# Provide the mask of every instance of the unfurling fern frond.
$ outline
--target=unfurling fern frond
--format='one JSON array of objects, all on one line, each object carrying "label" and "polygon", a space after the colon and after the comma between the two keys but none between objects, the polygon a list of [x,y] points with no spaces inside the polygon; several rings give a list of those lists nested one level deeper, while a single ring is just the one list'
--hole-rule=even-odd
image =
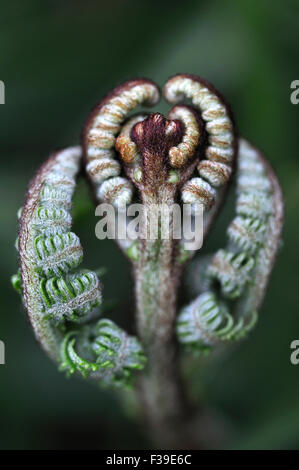
[{"label": "unfurling fern frond", "polygon": [[123,369],[125,376],[128,370],[135,369],[143,369],[145,362],[145,358],[143,354],[141,346],[138,340],[134,337],[128,335],[112,321],[107,319],[101,319],[96,326],[96,337],[93,342],[92,349],[96,355],[107,354],[113,362],[116,369]]},{"label": "unfurling fern frond", "polygon": [[[194,406],[189,403],[180,378],[175,332],[181,345],[201,353],[209,351],[216,346],[243,338],[253,328],[273,265],[281,234],[283,207],[281,191],[275,175],[260,152],[238,137],[234,117],[227,102],[211,84],[199,77],[187,74],[178,74],[167,81],[164,90],[165,99],[174,105],[166,118],[159,112],[132,114],[138,106],[152,106],[160,100],[160,91],[156,84],[146,79],[131,80],[115,88],[94,109],[87,121],[82,134],[82,147],[69,148],[55,154],[42,166],[30,187],[23,209],[19,211],[20,229],[17,243],[20,259],[20,274],[12,278],[13,285],[21,294],[37,339],[48,354],[69,375],[78,374],[106,385],[129,385],[137,371],[145,367],[144,349],[146,353],[147,371],[140,378],[138,389],[142,404],[160,446],[181,448],[183,442],[193,446],[196,420],[189,415]],[[99,271],[79,269],[84,254],[78,236],[71,231],[72,220],[70,210],[78,172],[81,168],[91,184],[94,199],[105,204],[96,209],[96,215],[106,216],[95,230],[100,239],[107,226],[106,236],[114,238],[133,266],[136,301],[136,327],[141,343],[108,319],[99,319],[104,311]],[[223,248],[201,259],[192,282],[194,300],[177,315],[178,290],[184,266],[200,247],[215,220],[225,198],[232,177],[236,183],[236,204],[235,215],[227,230],[228,242]],[[142,204],[142,208],[128,206],[132,201]],[[171,439],[161,444],[166,435]]]},{"label": "unfurling fern frond", "polygon": [[84,316],[94,308],[101,304],[101,289],[99,281],[96,274],[92,270],[62,277],[54,277],[47,279],[43,278],[40,282],[40,291],[44,303],[47,316],[59,323],[65,320],[76,322],[80,322]]},{"label": "unfurling fern frond", "polygon": [[[130,336],[126,333],[113,322],[107,319],[102,319],[95,325],[88,339],[83,331],[84,339],[84,351],[81,356],[76,349],[76,342],[80,343],[80,331],[70,332],[65,338],[62,344],[61,351],[61,370],[66,370],[68,374],[72,374],[77,371],[81,373],[84,377],[101,378],[107,383],[112,383],[118,385],[129,385],[132,379],[132,371],[143,369],[145,364],[145,357],[140,344],[136,338]],[[83,355],[87,356],[84,359]]]},{"label": "unfurling fern frond", "polygon": [[[98,308],[101,304],[101,285],[96,273],[86,270],[75,271],[83,259],[83,251],[78,236],[70,231],[71,223],[70,209],[72,196],[75,186],[75,177],[80,166],[81,148],[71,148],[52,156],[43,167],[31,185],[21,218],[21,227],[18,245],[20,256],[23,294],[26,307],[37,338],[51,357],[62,364],[62,369],[72,373],[76,372],[112,383],[118,382],[127,383],[133,369],[140,369],[145,365],[142,351],[137,339],[130,337],[109,320],[103,320],[95,324],[100,312]],[[13,281],[17,288],[20,281],[14,276]],[[77,342],[81,350],[77,351]]]},{"label": "unfurling fern frond", "polygon": [[195,349],[204,350],[209,348],[213,343],[217,336],[217,331],[229,331],[233,326],[233,319],[229,314],[227,308],[224,303],[219,303],[216,298],[215,294],[211,292],[206,292],[200,296],[193,302],[189,306],[185,307],[179,316],[177,323],[177,331],[180,342]]},{"label": "unfurling fern frond", "polygon": [[246,324],[244,319],[235,320],[230,313],[227,305],[217,297],[215,293],[209,291],[202,294],[193,302],[180,313],[177,323],[177,332],[180,343],[184,344],[189,348],[203,352],[208,352],[211,347],[225,341],[240,339],[254,326],[256,319],[256,315],[254,311],[250,319],[246,319]]},{"label": "unfurling fern frond", "polygon": [[118,208],[130,202],[132,195],[132,186],[129,180],[119,176],[121,171],[121,167],[119,163],[115,158],[116,154],[115,150],[116,138],[117,134],[121,131],[121,125],[125,120],[131,111],[143,104],[151,106],[159,101],[160,95],[158,87],[151,80],[142,80],[141,79],[127,82],[116,89],[97,106],[87,123],[84,134],[84,148],[85,158],[87,163],[86,170],[98,198],[114,205]]},{"label": "unfurling fern frond", "polygon": [[196,76],[187,74],[178,74],[168,80],[165,86],[164,91],[165,98],[170,102],[175,104],[180,102],[185,98],[190,99],[192,104],[199,113],[205,124],[205,128],[207,135],[207,145],[204,151],[204,158],[199,161],[197,167],[199,177],[192,178],[182,187],[182,198],[184,203],[198,203],[202,204],[205,211],[209,211],[215,203],[216,199],[216,188],[223,186],[229,181],[236,156],[238,143],[234,121],[230,110],[221,96],[209,83]]},{"label": "unfurling fern frond", "polygon": [[65,336],[61,344],[60,355],[61,364],[60,365],[60,371],[66,371],[68,376],[72,375],[76,372],[80,372],[85,378],[92,372],[96,372],[101,366],[108,367],[107,363],[102,364],[91,361],[80,356],[75,350],[76,336],[80,333],[76,331],[69,331]]},{"label": "unfurling fern frond", "polygon": [[253,327],[257,319],[257,311],[262,299],[278,246],[282,215],[281,196],[274,199],[277,191],[277,181],[259,153],[245,141],[241,140],[240,145],[237,180],[237,196],[236,209],[237,215],[230,224],[227,231],[229,240],[227,248],[218,250],[205,269],[205,285],[208,291],[199,295],[196,300],[182,310],[178,318],[177,329],[179,341],[183,344],[199,350],[206,350],[212,346],[224,341],[240,339],[246,335]]}]

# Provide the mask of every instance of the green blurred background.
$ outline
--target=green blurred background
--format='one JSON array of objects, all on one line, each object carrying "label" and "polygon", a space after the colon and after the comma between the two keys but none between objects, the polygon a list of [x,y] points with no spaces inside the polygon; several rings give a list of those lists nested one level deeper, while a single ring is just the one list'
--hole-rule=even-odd
[{"label": "green blurred background", "polygon": [[[1,256],[0,285],[1,293],[0,338],[6,343],[6,366],[0,366],[0,449],[68,449],[73,448],[140,449],[149,447],[141,425],[127,415],[112,392],[99,390],[94,386],[77,379],[67,380],[47,358],[35,342],[19,298],[10,286],[9,276],[17,270],[17,257],[13,246],[17,229],[16,212],[21,204],[30,179],[52,149],[78,143],[83,123],[91,107],[109,90],[122,81],[138,76],[148,77],[162,85],[169,75],[179,72],[195,73],[206,78],[222,91],[232,105],[240,132],[264,151],[279,175],[286,199],[286,221],[283,245],[261,313],[259,323],[249,339],[232,352],[199,373],[195,380],[203,379],[199,395],[229,423],[231,431],[224,446],[236,449],[299,449],[299,368],[290,364],[290,342],[299,337],[297,256],[299,187],[297,158],[299,106],[290,103],[290,82],[299,78],[298,19],[299,5],[296,1],[162,1],[148,0],[70,1],[30,0],[1,2],[0,17],[1,77],[6,86],[6,104],[0,107],[1,177],[0,192],[1,214]],[[106,299],[117,298],[118,304],[112,315],[122,325],[133,329],[132,289],[129,266],[112,242],[98,242],[94,236],[95,216],[85,186],[81,182],[75,205],[75,229],[86,248],[85,265],[90,268],[109,267],[104,282]],[[215,228],[206,250],[225,243],[224,228],[229,216],[226,210]],[[166,105],[161,103],[160,110],[167,110]]]}]

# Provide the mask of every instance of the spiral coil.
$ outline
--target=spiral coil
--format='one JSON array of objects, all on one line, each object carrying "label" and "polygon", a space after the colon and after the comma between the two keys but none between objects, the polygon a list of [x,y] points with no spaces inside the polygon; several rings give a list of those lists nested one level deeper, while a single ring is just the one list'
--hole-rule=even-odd
[{"label": "spiral coil", "polygon": [[88,272],[78,273],[64,277],[52,277],[48,279],[42,279],[40,282],[40,291],[45,307],[46,313],[58,323],[65,320],[74,321],[78,321],[86,314],[101,304],[101,288],[96,274],[91,271]]},{"label": "spiral coil", "polygon": [[235,320],[229,312],[228,307],[217,297],[215,293],[209,291],[202,294],[193,302],[180,313],[177,323],[177,333],[180,343],[186,346],[190,349],[204,353],[210,351],[212,347],[222,342],[227,341],[238,340],[245,336],[252,328],[256,321],[256,315],[254,312],[249,321],[245,322],[243,318]]},{"label": "spiral coil", "polygon": [[143,369],[146,361],[140,344],[136,338],[128,335],[113,322],[111,320],[101,319],[95,326],[92,332],[93,339],[88,342],[87,347],[90,353],[90,359],[84,359],[76,350],[76,343],[80,343],[80,333],[76,332],[70,332],[65,338],[62,344],[60,353],[62,362],[61,369],[66,371],[70,375],[79,370],[83,376],[88,377],[91,373],[94,377],[99,377],[107,383],[115,385],[122,385],[129,386],[132,381],[132,372]]},{"label": "spiral coil", "polygon": [[[244,140],[238,141],[233,116],[223,98],[210,84],[196,76],[180,74],[171,78],[165,85],[164,94],[168,101],[175,104],[166,119],[161,113],[142,114],[127,118],[138,105],[153,105],[159,101],[160,91],[152,81],[143,79],[130,81],[116,88],[93,111],[83,131],[83,155],[80,147],[69,148],[56,153],[43,165],[30,187],[20,218],[20,234],[17,243],[21,263],[20,273],[12,278],[14,286],[21,294],[37,338],[47,352],[69,376],[75,372],[110,385],[130,385],[134,371],[145,368],[146,361],[140,342],[107,319],[98,319],[105,309],[102,303],[102,288],[97,274],[89,270],[78,269],[83,257],[83,250],[78,236],[71,231],[72,220],[70,212],[77,177],[83,156],[86,172],[92,184],[96,198],[114,206],[121,216],[132,199],[135,187],[143,205],[154,213],[156,207],[179,202],[179,196],[188,205],[186,214],[198,215],[198,203],[205,209],[203,225],[206,234],[220,206],[233,171],[235,158],[239,148],[237,183],[236,213],[227,230],[228,244],[209,257],[198,275],[206,277],[195,299],[178,314],[176,329],[180,344],[203,353],[224,342],[241,339],[252,329],[257,319],[257,313],[273,263],[280,235],[282,207],[279,185],[260,154]],[[174,226],[174,219],[159,218],[157,242],[148,241],[144,228],[152,213],[147,213],[138,221],[142,238],[135,240],[136,229],[123,241],[119,235],[118,244],[135,265],[139,331],[142,337],[144,324],[149,335],[143,338],[152,359],[149,340],[157,335],[157,344],[153,340],[154,348],[161,351],[172,334],[163,331],[168,305],[175,306],[175,294],[182,265],[190,257],[183,235],[180,241],[173,235],[170,241],[164,240],[162,228]],[[128,229],[131,216],[119,217],[117,228]],[[193,106],[177,104],[188,98]],[[162,324],[161,332],[156,330]]]},{"label": "spiral coil", "polygon": [[[245,298],[247,292],[254,283],[258,273],[259,265],[258,261],[267,239],[267,235],[271,222],[270,217],[273,211],[271,185],[264,168],[260,162],[258,153],[245,141],[241,140],[240,145],[237,184],[236,216],[230,224],[227,231],[228,239],[228,245],[226,249],[218,250],[205,269],[205,283],[207,292],[200,294],[198,298],[181,312],[178,318],[177,330],[180,343],[196,349],[209,349],[211,345],[224,341],[242,339],[253,327],[257,319],[257,314],[255,310],[247,310]],[[246,312],[241,313],[244,307]],[[225,319],[226,323],[222,329]]]},{"label": "spiral coil", "polygon": [[[84,141],[85,149],[85,156],[87,163],[86,170],[92,182],[95,186],[97,195],[100,200],[108,200],[117,207],[121,204],[130,202],[132,195],[132,187],[129,181],[124,178],[120,178],[121,170],[119,163],[115,158],[115,151],[116,135],[120,132],[122,123],[126,118],[129,113],[139,105],[143,104],[151,106],[159,101],[160,95],[158,88],[150,80],[133,80],[117,88],[112,95],[107,96],[98,106],[86,126]],[[132,146],[129,148],[125,136],[118,142],[129,156],[127,157],[132,159],[131,152],[136,153],[136,150]],[[122,185],[120,188],[120,179],[122,180]]]},{"label": "spiral coil", "polygon": [[[112,322],[104,319],[95,324],[98,318],[102,301],[101,286],[97,274],[88,270],[75,271],[83,259],[83,251],[78,236],[69,230],[72,220],[69,212],[81,153],[78,148],[63,151],[51,157],[33,182],[21,216],[21,226],[19,246],[22,264],[22,281],[25,304],[37,336],[48,349],[49,354],[61,363],[61,369],[71,373],[78,372],[85,376],[113,383],[129,383],[131,376],[131,371],[144,368],[144,358],[141,347],[136,338],[130,337]],[[131,192],[126,179],[118,178],[119,187],[113,186],[113,178],[107,181],[105,199],[114,198],[116,204],[122,202],[125,196],[122,191]],[[12,280],[18,288],[16,277]],[[77,343],[81,349],[77,352]]]},{"label": "spiral coil", "polygon": [[[184,98],[190,99],[193,105],[199,110],[204,121],[206,130],[208,137],[208,144],[205,150],[205,158],[198,163],[197,167],[200,178],[193,178],[185,184],[182,190],[182,201],[189,204],[190,196],[191,191],[193,201],[198,196],[196,203],[203,204],[205,210],[209,210],[213,204],[211,201],[213,200],[214,192],[213,188],[217,188],[227,183],[232,173],[232,167],[236,151],[236,141],[234,125],[230,111],[219,94],[211,85],[198,77],[186,74],[180,74],[171,78],[166,84],[164,88],[164,94],[167,100],[172,103],[182,102]],[[202,186],[205,185],[205,191],[207,202],[203,203],[202,198]]]}]

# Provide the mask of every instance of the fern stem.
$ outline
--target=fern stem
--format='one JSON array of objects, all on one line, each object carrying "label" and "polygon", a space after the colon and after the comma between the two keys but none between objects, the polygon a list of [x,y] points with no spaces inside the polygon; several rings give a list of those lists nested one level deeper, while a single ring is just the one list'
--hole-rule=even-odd
[{"label": "fern stem", "polygon": [[[145,233],[141,243],[139,259],[135,266],[136,297],[137,307],[137,329],[148,358],[147,369],[140,379],[139,394],[142,407],[151,430],[152,437],[160,446],[164,444],[173,447],[178,447],[182,445],[182,422],[187,419],[191,407],[186,398],[179,368],[175,338],[176,303],[178,286],[180,281],[181,267],[177,265],[176,260],[177,241],[171,238],[167,239],[150,240]],[[173,204],[173,193],[164,189],[163,193],[154,196],[144,195],[143,202],[148,218],[151,214],[151,204]],[[172,221],[165,221],[162,217],[159,223],[159,229],[163,230],[163,224],[169,223],[171,229]],[[143,221],[143,231],[146,224],[145,215]]]}]

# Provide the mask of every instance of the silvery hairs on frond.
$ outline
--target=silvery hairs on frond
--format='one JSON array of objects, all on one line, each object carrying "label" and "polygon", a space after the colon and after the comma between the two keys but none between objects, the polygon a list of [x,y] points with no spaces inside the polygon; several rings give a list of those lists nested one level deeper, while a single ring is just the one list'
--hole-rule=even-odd
[{"label": "silvery hairs on frond", "polygon": [[238,162],[236,215],[227,229],[228,243],[227,248],[218,250],[205,267],[205,280],[197,279],[198,284],[205,285],[206,291],[202,293],[189,305],[183,309],[178,318],[177,325],[178,338],[181,343],[194,349],[205,351],[222,342],[240,339],[247,335],[254,325],[257,319],[257,311],[261,304],[276,254],[280,237],[282,216],[283,216],[282,198],[276,178],[265,162],[261,154],[246,141],[242,139],[240,143]]},{"label": "silvery hairs on frond", "polygon": [[[17,245],[20,259],[20,272],[12,278],[13,284],[21,294],[36,337],[44,349],[68,375],[76,373],[106,384],[128,386],[137,377],[138,396],[158,446],[181,446],[185,442],[189,449],[194,440],[193,406],[186,392],[179,366],[177,340],[183,347],[200,353],[245,337],[255,324],[279,246],[283,219],[283,200],[278,180],[261,152],[238,135],[233,114],[225,99],[209,82],[195,75],[177,74],[167,81],[163,90],[164,99],[173,105],[166,117],[158,112],[135,112],[139,106],[152,107],[160,101],[161,93],[156,84],[148,79],[130,80],[112,90],[92,111],[84,127],[81,147],[72,147],[53,154],[40,169],[30,186],[20,218],[20,231]],[[90,185],[94,199],[99,204],[95,214],[102,216],[103,202],[113,208],[113,213],[126,229],[130,222],[132,203],[142,203],[143,210],[139,222],[137,239],[130,234],[124,239],[115,232],[115,240],[132,265],[136,303],[136,337],[130,336],[109,319],[102,318],[102,285],[96,272],[80,268],[84,253],[79,238],[71,229],[72,221],[70,213],[73,193],[80,168]],[[152,216],[165,206],[188,210],[194,223],[200,207],[203,213],[203,239],[204,243],[225,200],[231,180],[236,183],[235,215],[227,230],[227,244],[205,259],[195,257],[195,275],[192,280],[196,297],[177,314],[178,296],[184,267],[199,250],[199,245],[188,247],[187,238],[173,236],[174,212],[168,216],[158,215],[158,237],[149,238],[147,229]],[[146,368],[142,374],[132,373]]]},{"label": "silvery hairs on frond", "polygon": [[83,257],[83,251],[78,236],[71,231],[71,218],[70,211],[76,176],[80,166],[81,147],[72,147],[56,153],[43,165],[30,187],[21,217],[18,247],[20,255],[22,286],[22,292],[24,303],[37,338],[45,350],[52,358],[61,363],[61,368],[70,374],[77,372],[92,378],[99,378],[109,382],[129,382],[132,369],[141,369],[145,363],[141,347],[136,338],[130,337],[111,321],[103,319],[98,320],[102,300],[101,285],[96,273],[85,269],[78,269]]}]

